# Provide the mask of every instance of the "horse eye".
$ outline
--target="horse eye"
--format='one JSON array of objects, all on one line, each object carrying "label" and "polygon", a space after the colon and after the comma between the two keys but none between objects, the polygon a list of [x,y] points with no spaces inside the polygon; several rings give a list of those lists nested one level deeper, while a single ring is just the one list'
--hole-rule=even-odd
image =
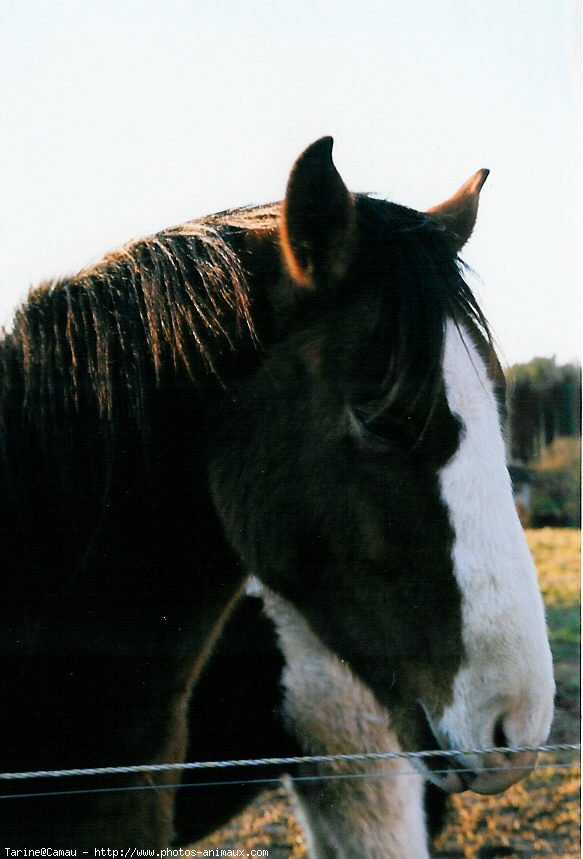
[{"label": "horse eye", "polygon": [[372,404],[366,404],[351,407],[349,411],[350,426],[353,434],[359,442],[370,448],[382,451],[386,450],[390,445],[402,440],[403,433],[401,427],[385,413],[379,414]]}]

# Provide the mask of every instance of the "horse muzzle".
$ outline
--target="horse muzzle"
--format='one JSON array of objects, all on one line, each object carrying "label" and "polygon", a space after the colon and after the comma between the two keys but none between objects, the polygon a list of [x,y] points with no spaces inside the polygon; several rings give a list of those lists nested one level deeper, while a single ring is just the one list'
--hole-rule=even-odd
[{"label": "horse muzzle", "polygon": [[529,774],[534,767],[537,757],[537,753],[532,751],[504,752],[488,752],[483,755],[483,768],[475,772],[451,768],[440,785],[445,792],[456,793],[468,790],[484,795],[500,793]]}]

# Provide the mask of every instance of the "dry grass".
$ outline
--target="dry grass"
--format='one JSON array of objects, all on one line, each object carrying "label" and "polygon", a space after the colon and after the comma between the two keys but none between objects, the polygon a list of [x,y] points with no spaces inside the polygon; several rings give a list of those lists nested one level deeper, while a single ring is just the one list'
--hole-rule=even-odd
[{"label": "dry grass", "polygon": [[[447,825],[434,846],[435,856],[441,859],[491,859],[504,856],[525,859],[573,859],[580,856],[580,770],[575,767],[568,769],[540,768],[524,781],[514,786],[501,796],[483,797],[467,793],[453,797]],[[536,562],[546,606],[557,681],[556,717],[551,738],[552,742],[579,742],[579,687],[580,531],[558,529],[543,529],[527,532],[527,539]],[[294,815],[293,804],[282,787],[265,793],[229,826],[197,846],[250,850],[254,847],[268,847],[270,859],[299,859],[307,855],[303,834]],[[541,763],[553,763],[549,755]]]}]

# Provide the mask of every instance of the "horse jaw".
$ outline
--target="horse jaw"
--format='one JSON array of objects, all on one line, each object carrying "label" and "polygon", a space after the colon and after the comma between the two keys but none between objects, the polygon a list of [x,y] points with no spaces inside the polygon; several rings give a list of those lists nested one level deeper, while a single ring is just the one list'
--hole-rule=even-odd
[{"label": "horse jaw", "polygon": [[[418,859],[429,859],[423,802],[423,781],[405,758],[359,761],[357,777],[354,762],[345,760],[316,765],[317,780],[291,782],[314,859],[351,859],[356,856],[390,859],[410,855]],[[307,754],[345,754],[401,752],[390,714],[344,661],[326,647],[302,616],[288,601],[259,585],[266,612],[275,624],[286,665],[282,678],[284,697],[282,710],[287,728],[295,737]]]},{"label": "horse jaw", "polygon": [[[447,326],[443,364],[445,389],[450,410],[459,417],[463,425],[462,441],[454,457],[443,467],[439,475],[441,492],[455,535],[452,551],[453,568],[462,599],[462,636],[466,659],[454,679],[452,699],[438,718],[426,710],[432,728],[443,747],[463,749],[494,746],[501,727],[506,746],[539,745],[548,737],[553,711],[554,681],[542,601],[533,564],[514,505],[511,484],[505,461],[505,450],[494,389],[483,361],[469,335],[450,321]],[[509,769],[505,776],[483,773],[474,781],[465,779],[480,792],[498,792],[525,774],[510,771],[510,763],[529,769],[535,761],[532,754],[528,757],[508,756],[496,763]],[[486,756],[465,756],[461,763],[473,770],[493,763]]]}]

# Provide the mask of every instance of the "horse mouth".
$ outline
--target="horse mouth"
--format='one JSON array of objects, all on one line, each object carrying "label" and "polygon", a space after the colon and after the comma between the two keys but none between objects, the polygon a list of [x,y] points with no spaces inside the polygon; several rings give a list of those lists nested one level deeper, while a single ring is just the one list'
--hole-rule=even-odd
[{"label": "horse mouth", "polygon": [[443,790],[448,793],[459,793],[470,789],[471,783],[476,775],[473,771],[469,771],[450,757],[437,757],[425,759],[424,763],[429,771],[429,778]]},{"label": "horse mouth", "polygon": [[[418,759],[426,777],[444,791],[450,793],[458,793],[468,790],[476,774],[469,770],[452,756],[436,754]],[[424,749],[433,752],[438,752],[443,748],[435,734],[428,718],[424,707],[418,702],[418,714],[420,722],[420,735]]]}]

